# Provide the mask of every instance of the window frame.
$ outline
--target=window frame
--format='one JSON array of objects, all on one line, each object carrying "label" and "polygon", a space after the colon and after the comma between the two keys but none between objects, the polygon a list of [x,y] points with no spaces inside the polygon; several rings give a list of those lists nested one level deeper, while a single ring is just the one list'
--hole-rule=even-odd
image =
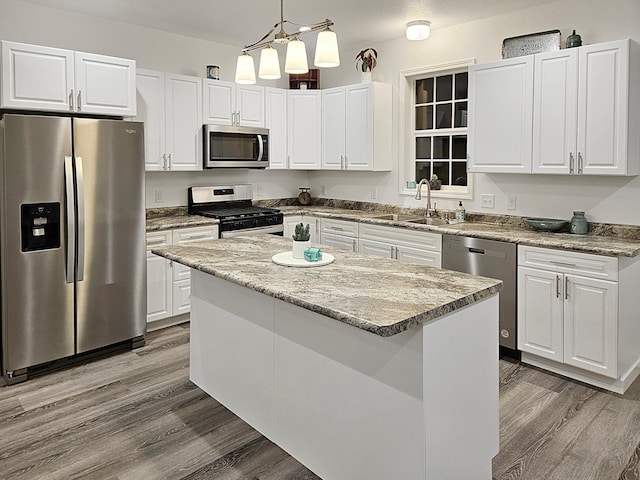
[{"label": "window frame", "polygon": [[[415,196],[417,188],[407,188],[407,182],[413,181],[415,174],[415,81],[428,76],[440,76],[468,71],[468,67],[476,63],[474,58],[440,64],[402,70],[399,75],[399,156],[399,195]],[[432,190],[432,197],[469,200],[473,198],[473,174],[467,171],[467,186],[443,186],[441,190]],[[412,168],[410,175],[406,170],[410,164]],[[411,180],[407,180],[407,175],[411,176]],[[447,131],[452,132],[452,129],[443,129]],[[455,135],[454,132],[447,135]]]}]

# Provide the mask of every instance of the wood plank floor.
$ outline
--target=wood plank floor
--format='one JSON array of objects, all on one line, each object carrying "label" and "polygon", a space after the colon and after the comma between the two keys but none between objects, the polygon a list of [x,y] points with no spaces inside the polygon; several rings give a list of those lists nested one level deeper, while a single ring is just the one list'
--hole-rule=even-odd
[{"label": "wood plank floor", "polygon": [[[318,479],[315,475],[188,381],[188,323],[150,333],[144,348],[107,357],[33,379],[23,384],[0,388],[0,479],[21,480],[77,479],[118,480],[245,479],[249,480]],[[493,461],[493,480],[570,480],[640,480],[640,382],[636,382],[625,396],[609,393],[509,360],[500,360],[501,451]]]}]

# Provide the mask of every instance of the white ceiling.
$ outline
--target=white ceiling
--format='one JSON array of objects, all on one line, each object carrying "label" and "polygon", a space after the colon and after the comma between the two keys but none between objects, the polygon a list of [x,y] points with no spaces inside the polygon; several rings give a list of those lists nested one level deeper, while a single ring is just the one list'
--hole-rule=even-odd
[{"label": "white ceiling", "polygon": [[[51,7],[85,14],[236,46],[243,46],[259,40],[280,18],[280,0],[20,0],[28,3]],[[436,29],[550,2],[555,0],[319,0],[284,0],[284,18],[298,24],[315,23],[328,18],[334,21],[341,49],[400,38],[404,35],[404,27],[408,21],[422,19],[431,21],[432,28]]]}]

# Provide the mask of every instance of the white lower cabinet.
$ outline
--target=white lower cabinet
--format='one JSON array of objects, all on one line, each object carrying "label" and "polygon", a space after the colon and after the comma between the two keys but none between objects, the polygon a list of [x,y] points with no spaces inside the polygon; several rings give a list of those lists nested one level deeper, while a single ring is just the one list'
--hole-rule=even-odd
[{"label": "white lower cabinet", "polygon": [[320,243],[340,249],[358,252],[358,222],[324,218],[320,218]]},{"label": "white lower cabinet", "polygon": [[520,246],[518,252],[518,347],[523,353],[523,361],[549,369],[576,379],[618,392],[624,391],[640,371],[640,347],[636,339],[640,331],[636,321],[638,302],[632,292],[639,272],[639,262],[628,258],[618,258],[524,246]]},{"label": "white lower cabinet", "polygon": [[155,255],[151,251],[154,247],[182,244],[198,241],[218,239],[218,225],[200,227],[194,227],[147,233],[147,324],[190,312],[190,268]]},{"label": "white lower cabinet", "polygon": [[315,243],[319,243],[320,233],[320,220],[319,218],[306,215],[293,215],[284,217],[283,224],[284,231],[283,234],[284,238],[291,238],[295,231],[295,225],[299,223],[308,224],[310,225],[310,242]]},{"label": "white lower cabinet", "polygon": [[395,259],[405,263],[409,263],[441,268],[442,235],[429,232],[416,231],[408,229],[361,223],[359,227],[359,244],[360,252]]}]

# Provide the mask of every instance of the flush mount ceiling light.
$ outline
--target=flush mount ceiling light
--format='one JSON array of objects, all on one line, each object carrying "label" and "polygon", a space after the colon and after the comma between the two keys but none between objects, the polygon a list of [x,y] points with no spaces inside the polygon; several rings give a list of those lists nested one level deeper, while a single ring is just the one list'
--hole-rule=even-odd
[{"label": "flush mount ceiling light", "polygon": [[425,20],[418,20],[407,23],[406,30],[406,38],[409,40],[422,40],[427,39],[430,35],[431,28],[430,26],[430,22]]},{"label": "flush mount ceiling light", "polygon": [[[326,68],[340,66],[339,55],[336,34],[329,28],[335,24],[329,19],[310,25],[299,25],[284,19],[283,10],[283,0],[280,0],[281,9],[280,21],[275,24],[268,33],[255,43],[246,46],[242,49],[242,53],[238,58],[235,79],[237,83],[250,84],[255,83],[255,68],[253,59],[248,52],[262,48],[260,59],[258,77],[264,79],[280,79],[280,68],[277,50],[273,48],[273,44],[287,44],[285,64],[285,72],[295,74],[307,73],[308,69],[306,48],[304,43],[299,37],[304,34],[311,32],[319,31],[316,46],[314,63],[316,67]],[[297,27],[299,29],[294,33],[288,33],[283,29],[286,23]]]}]

